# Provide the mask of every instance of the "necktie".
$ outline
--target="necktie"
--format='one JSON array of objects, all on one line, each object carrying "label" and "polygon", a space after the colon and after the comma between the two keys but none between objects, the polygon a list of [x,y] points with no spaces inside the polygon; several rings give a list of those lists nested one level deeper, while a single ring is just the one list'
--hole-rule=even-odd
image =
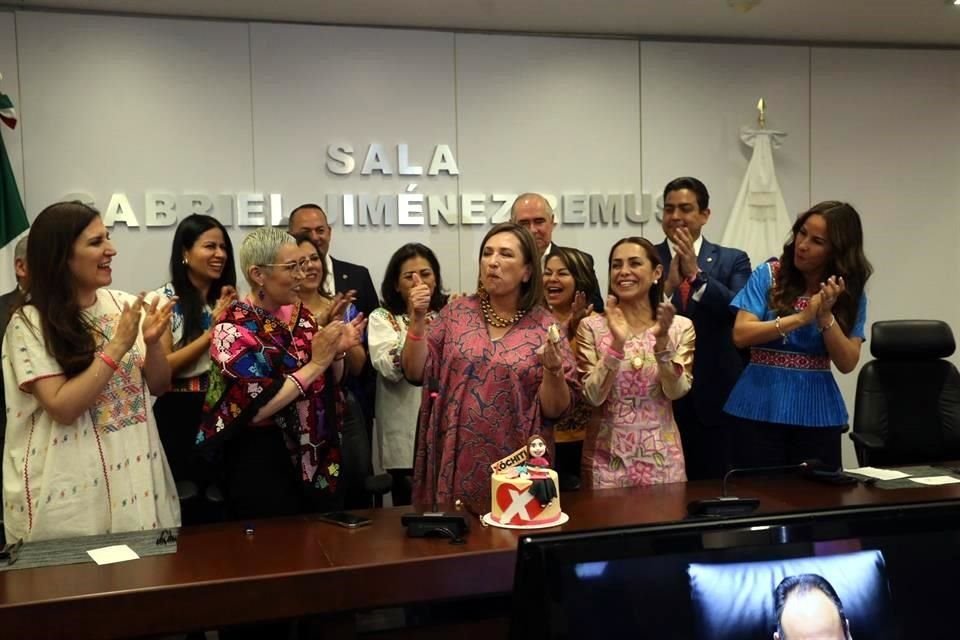
[{"label": "necktie", "polygon": [[684,278],[681,282],[678,288],[680,294],[681,310],[685,310],[689,301],[691,293],[691,285],[688,279]]}]

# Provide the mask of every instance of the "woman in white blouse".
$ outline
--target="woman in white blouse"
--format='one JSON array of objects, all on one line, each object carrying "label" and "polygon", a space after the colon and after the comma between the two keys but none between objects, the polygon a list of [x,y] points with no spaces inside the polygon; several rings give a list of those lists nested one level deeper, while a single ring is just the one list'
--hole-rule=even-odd
[{"label": "woman in white blouse", "polygon": [[411,495],[410,478],[412,474],[414,444],[422,389],[407,382],[400,365],[400,353],[407,336],[409,297],[410,291],[416,284],[425,283],[431,291],[428,321],[447,303],[447,297],[443,292],[439,263],[433,252],[423,244],[411,243],[403,246],[394,253],[386,269],[381,288],[382,305],[370,315],[368,327],[368,343],[371,361],[378,374],[375,411],[377,428],[384,468],[393,476],[393,505],[410,504]]}]

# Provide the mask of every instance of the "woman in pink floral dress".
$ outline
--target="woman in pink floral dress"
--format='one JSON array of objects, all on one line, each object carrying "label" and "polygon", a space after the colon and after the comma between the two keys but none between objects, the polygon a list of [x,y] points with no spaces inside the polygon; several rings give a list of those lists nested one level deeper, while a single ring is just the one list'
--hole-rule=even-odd
[{"label": "woman in pink floral dress", "polygon": [[630,237],[618,241],[612,248],[609,259],[610,294],[605,314],[588,317],[581,322],[577,334],[577,356],[585,400],[595,407],[585,438],[583,459],[582,482],[585,487],[599,489],[686,481],[686,477],[680,435],[673,417],[672,401],[685,395],[691,387],[695,334],[691,320],[675,314],[674,306],[663,300],[661,278],[663,270],[656,250],[650,242],[642,238]]}]

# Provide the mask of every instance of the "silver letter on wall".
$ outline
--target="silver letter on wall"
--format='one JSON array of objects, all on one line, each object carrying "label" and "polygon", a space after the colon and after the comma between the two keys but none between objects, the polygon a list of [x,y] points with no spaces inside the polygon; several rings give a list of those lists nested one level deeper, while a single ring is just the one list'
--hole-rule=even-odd
[{"label": "silver letter on wall", "polygon": [[384,149],[383,145],[374,143],[370,145],[363,165],[361,169],[361,175],[370,175],[377,170],[383,175],[391,175],[392,171]]},{"label": "silver letter on wall", "polygon": [[459,170],[455,159],[449,145],[443,144],[438,144],[435,148],[428,171],[428,175],[435,176],[439,174],[439,172],[444,171],[451,175],[459,175]]},{"label": "silver letter on wall", "polygon": [[102,216],[103,224],[107,227],[111,227],[120,221],[127,226],[133,228],[140,227],[129,200],[125,194],[121,193],[116,193],[111,196],[110,201]]},{"label": "silver letter on wall", "polygon": [[348,175],[354,171],[355,167],[355,161],[351,154],[353,153],[353,147],[348,144],[337,145],[333,144],[327,146],[327,159],[326,166],[329,171],[337,175]]},{"label": "silver letter on wall", "polygon": [[263,194],[247,193],[239,193],[237,196],[237,224],[242,227],[247,226],[263,226],[265,221],[263,213],[264,211],[264,199]]},{"label": "silver letter on wall", "polygon": [[173,225],[177,222],[176,205],[176,199],[174,195],[166,193],[148,191],[145,195],[145,226],[150,227],[164,227]]}]

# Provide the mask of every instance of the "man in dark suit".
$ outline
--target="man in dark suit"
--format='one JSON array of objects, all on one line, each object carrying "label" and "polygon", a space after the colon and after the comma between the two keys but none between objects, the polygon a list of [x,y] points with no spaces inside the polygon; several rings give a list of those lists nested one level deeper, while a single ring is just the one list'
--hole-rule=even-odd
[{"label": "man in dark suit", "polygon": [[687,396],[673,403],[675,418],[681,433],[688,479],[693,480],[721,477],[732,464],[733,419],[722,412],[722,408],[744,366],[743,354],[736,349],[731,338],[735,315],[729,308],[729,303],[751,276],[749,259],[744,251],[712,244],[700,233],[710,216],[708,190],[699,179],[683,176],[668,183],[664,190],[664,207],[662,225],[667,240],[657,246],[665,274],[664,293],[681,314],[692,320],[696,331],[696,348],[694,358],[693,387]]},{"label": "man in dark suit", "polygon": [[288,231],[293,234],[308,233],[324,255],[326,264],[326,279],[322,286],[330,294],[347,292],[353,289],[356,293],[355,307],[367,317],[379,306],[379,298],[367,267],[335,259],[330,254],[330,246],[332,230],[328,224],[325,212],[318,204],[303,204],[294,209],[289,216]]},{"label": "man in dark suit", "polygon": [[[376,375],[367,354],[367,360],[360,375],[346,379],[346,386],[351,393],[347,395],[348,411],[343,428],[343,453],[345,488],[345,507],[350,508],[365,508],[370,506],[370,500],[363,487],[363,479],[372,473],[372,463],[370,449],[374,416],[376,385]],[[330,244],[332,232],[323,209],[318,204],[307,203],[299,206],[290,213],[287,230],[292,234],[307,233],[318,246],[325,257],[326,277],[321,287],[329,294],[355,291],[354,306],[367,318],[381,304],[367,267],[335,259],[330,254]],[[359,417],[355,409],[358,405],[363,415]]]},{"label": "man in dark suit", "polygon": [[[552,234],[556,224],[556,219],[552,208],[546,199],[540,194],[531,192],[522,194],[516,198],[511,208],[511,222],[527,228],[533,236],[539,251],[542,266],[553,247]],[[604,299],[603,292],[598,291],[591,297],[590,302],[596,312],[601,313],[604,308]],[[577,249],[585,257],[590,268],[594,270],[594,261],[591,255]]]}]

